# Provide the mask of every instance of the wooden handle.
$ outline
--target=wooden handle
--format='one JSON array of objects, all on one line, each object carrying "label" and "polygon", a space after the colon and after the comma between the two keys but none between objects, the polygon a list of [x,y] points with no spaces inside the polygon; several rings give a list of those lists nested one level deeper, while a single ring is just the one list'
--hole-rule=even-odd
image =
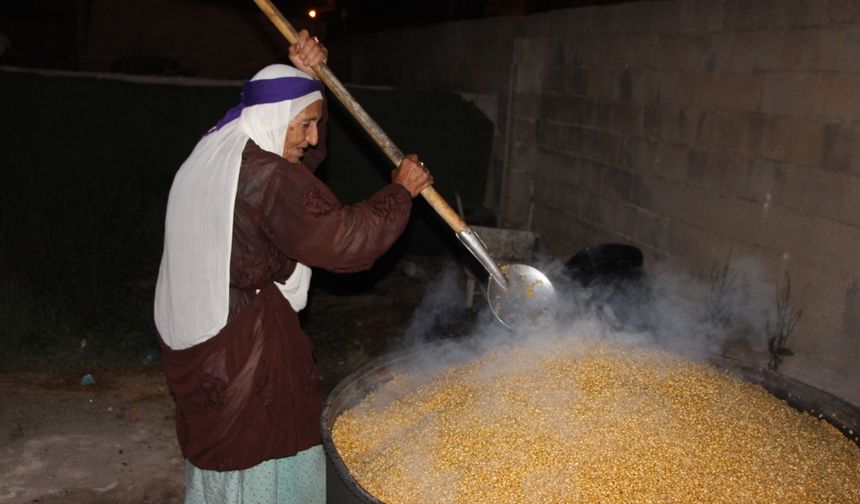
[{"label": "wooden handle", "polygon": [[[383,151],[395,166],[399,166],[404,156],[402,152],[352,96],[324,62],[312,67],[321,80],[353,116]],[[420,192],[425,199],[452,229],[458,233],[468,227],[463,220],[434,188],[428,187]],[[257,5],[288,41],[292,46],[298,42],[297,32],[270,0],[253,0]]]},{"label": "wooden handle", "polygon": [[458,214],[431,185],[421,191],[420,193],[430,205],[457,234],[468,227],[464,220]]}]

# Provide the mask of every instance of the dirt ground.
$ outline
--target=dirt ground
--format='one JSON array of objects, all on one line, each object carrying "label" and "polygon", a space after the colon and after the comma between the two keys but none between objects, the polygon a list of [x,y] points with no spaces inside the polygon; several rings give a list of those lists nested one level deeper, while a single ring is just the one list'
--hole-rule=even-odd
[{"label": "dirt ground", "polygon": [[[183,501],[183,460],[174,436],[174,408],[157,360],[151,364],[132,367],[105,367],[79,372],[22,372],[0,375],[0,504],[35,503],[99,504],[176,503]],[[359,278],[348,287],[324,276],[314,280],[330,287],[313,289],[304,328],[315,342],[317,359],[326,393],[351,371],[398,344],[427,288],[450,264],[443,258],[407,257],[378,277]],[[80,379],[87,371],[92,373],[96,383],[82,386]],[[444,331],[455,330],[451,324]]]}]

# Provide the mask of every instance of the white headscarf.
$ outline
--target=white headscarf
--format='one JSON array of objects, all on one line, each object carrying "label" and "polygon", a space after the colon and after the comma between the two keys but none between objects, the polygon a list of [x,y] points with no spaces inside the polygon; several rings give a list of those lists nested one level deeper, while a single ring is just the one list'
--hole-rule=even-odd
[{"label": "white headscarf", "polygon": [[[312,103],[322,99],[322,92],[309,90],[301,96],[272,102],[249,105],[246,86],[242,104],[233,109],[199,141],[192,153],[179,169],[172,185],[167,207],[164,249],[156,287],[154,313],[156,326],[164,342],[173,349],[189,348],[214,336],[226,325],[229,309],[229,283],[234,209],[242,152],[249,138],[266,151],[282,155],[286,133],[290,120]],[[297,312],[306,306],[311,269],[301,263],[283,285],[277,284],[282,293]],[[259,84],[277,84],[280,77],[296,77],[311,80],[310,76],[290,66],[277,64],[265,67],[250,80]]]}]

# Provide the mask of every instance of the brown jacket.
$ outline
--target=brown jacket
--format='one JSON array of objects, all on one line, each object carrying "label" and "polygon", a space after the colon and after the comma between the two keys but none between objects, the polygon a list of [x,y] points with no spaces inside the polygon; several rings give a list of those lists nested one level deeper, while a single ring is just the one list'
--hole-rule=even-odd
[{"label": "brown jacket", "polygon": [[264,151],[250,139],[244,150],[235,207],[230,276],[230,315],[227,325],[212,339],[184,350],[172,350],[162,343],[164,371],[177,405],[176,429],[182,452],[198,468],[216,470],[246,469],[268,459],[286,457],[320,443],[319,421],[323,400],[312,354],[312,343],[300,328],[297,314],[273,284],[287,279],[297,262],[334,271],[356,271],[369,268],[394,242],[404,230],[412,206],[409,191],[397,184],[386,185],[366,201],[344,207],[327,187],[312,174],[324,156],[325,134],[321,127],[320,147],[308,152],[300,165]]}]

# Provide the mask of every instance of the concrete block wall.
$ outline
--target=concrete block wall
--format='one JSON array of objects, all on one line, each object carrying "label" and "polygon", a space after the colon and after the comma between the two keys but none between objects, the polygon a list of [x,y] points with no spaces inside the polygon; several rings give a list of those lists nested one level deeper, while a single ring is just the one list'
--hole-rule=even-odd
[{"label": "concrete block wall", "polygon": [[796,355],[785,360],[781,371],[860,404],[860,44],[860,2],[853,0],[687,0],[637,3],[556,11],[530,17],[477,21],[369,35],[332,49],[335,68],[346,81],[414,87],[441,87],[482,97],[484,105],[495,103],[496,137],[487,204],[498,210],[506,226],[525,227],[529,222],[562,260],[585,246],[608,241],[630,243],[642,248],[648,261],[668,260],[702,275],[734,258],[757,257],[775,285],[788,273],[793,301],[804,313],[789,343]]}]

